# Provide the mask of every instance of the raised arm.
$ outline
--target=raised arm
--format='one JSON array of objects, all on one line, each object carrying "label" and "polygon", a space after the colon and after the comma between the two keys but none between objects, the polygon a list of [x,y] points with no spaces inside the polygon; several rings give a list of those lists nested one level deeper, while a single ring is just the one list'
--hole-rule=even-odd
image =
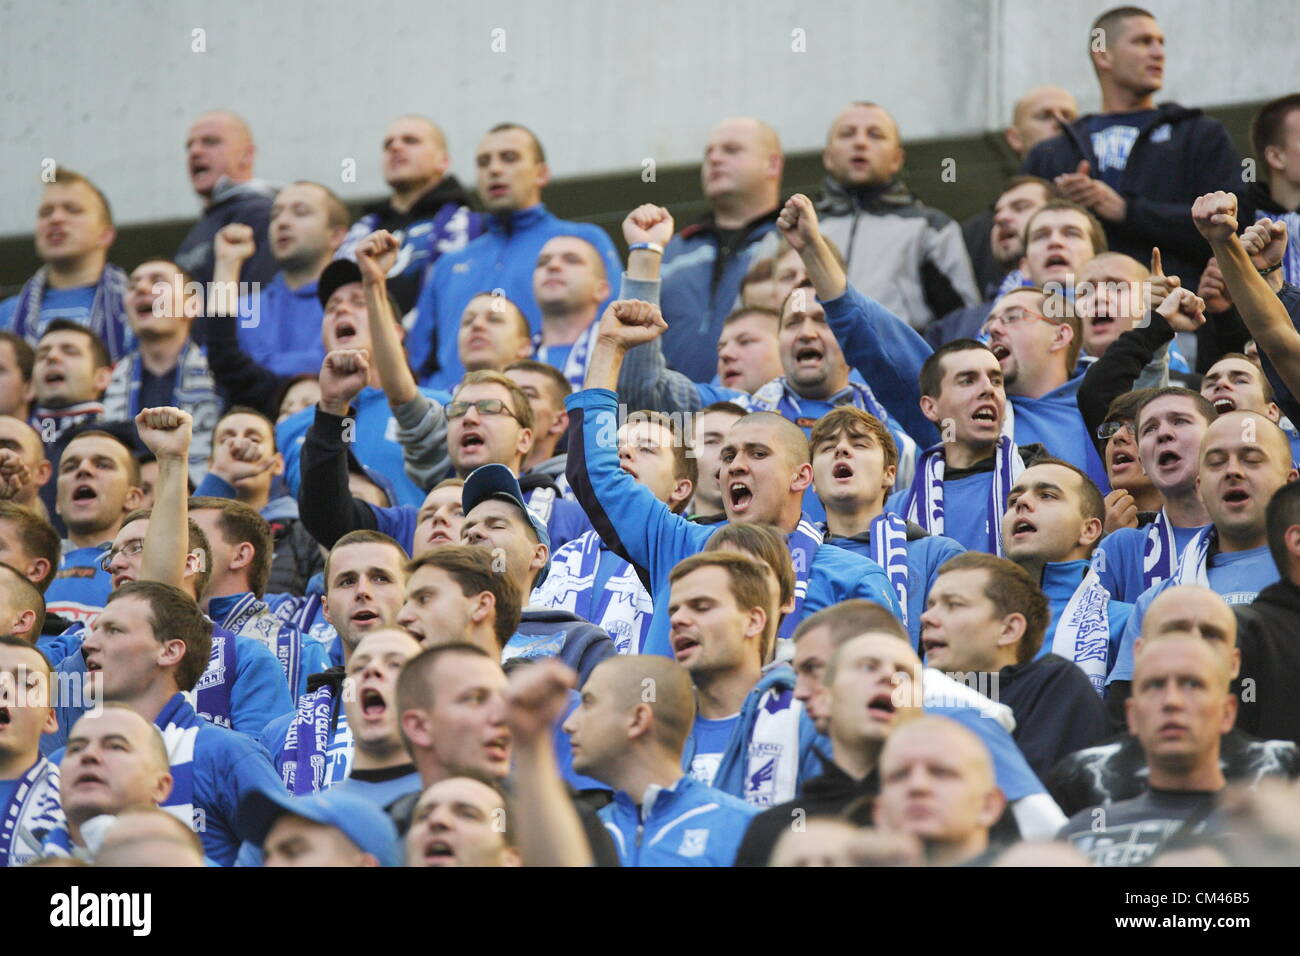
[{"label": "raised arm", "polygon": [[[621,400],[632,409],[653,409],[666,412],[693,411],[703,404],[696,384],[679,372],[668,368],[658,338],[634,347],[628,352],[618,380],[618,393]],[[661,252],[673,235],[674,221],[665,208],[648,204],[635,208],[623,221],[623,235],[630,249],[628,267],[621,282],[619,298],[642,300],[659,307]]]},{"label": "raised arm", "polygon": [[921,414],[919,380],[921,367],[933,350],[909,324],[851,286],[821,232],[812,202],[800,193],[787,200],[776,225],[802,259],[817,296],[825,310],[827,322],[840,345],[848,364],[860,373],[887,410],[917,442],[924,446],[939,440],[938,430]]},{"label": "raised arm", "polygon": [[[1265,353],[1292,394],[1300,394],[1300,335],[1273,289],[1258,270],[1237,232],[1237,196],[1229,192],[1214,192],[1199,197],[1192,206],[1192,217],[1196,227],[1210,244],[1231,298],[1255,340],[1261,353]],[[1278,223],[1265,227],[1267,236],[1274,237],[1274,241],[1285,242],[1285,225]]]},{"label": "raised arm", "polygon": [[447,422],[442,405],[419,391],[399,334],[400,327],[387,292],[387,277],[395,262],[401,244],[388,232],[380,229],[366,237],[356,245],[355,257],[363,279],[373,360],[390,407],[399,426],[398,439],[402,447],[405,472],[418,487],[426,489],[452,470],[446,447]]},{"label": "raised arm", "polygon": [[322,545],[329,549],[340,537],[353,530],[378,528],[375,516],[368,504],[352,497],[348,483],[347,443],[355,431],[356,423],[350,404],[364,387],[369,375],[369,356],[365,350],[335,350],[326,356],[320,373],[321,395],[315,418],[306,435],[301,454],[301,485],[299,491],[299,514],[305,528]]},{"label": "raised arm", "polygon": [[510,809],[514,817],[511,824],[525,866],[578,867],[594,865],[594,858],[579,816],[569,795],[560,771],[553,744],[553,729],[567,702],[569,690],[576,685],[576,674],[555,660],[543,660],[520,669],[512,675],[507,693],[508,720],[514,743],[515,760],[514,779],[515,798]]},{"label": "raised arm", "polygon": [[190,414],[174,407],[144,408],[135,418],[139,439],[156,456],[159,467],[159,477],[141,559],[140,579],[154,581],[182,588],[189,556],[188,501],[188,457],[191,440],[192,422]]},{"label": "raised arm", "polygon": [[274,421],[279,417],[274,401],[287,379],[263,367],[242,350],[237,337],[237,291],[242,266],[255,252],[253,229],[242,223],[231,223],[220,230],[214,238],[214,274],[213,289],[207,303],[207,360],[214,379],[227,394],[238,397],[238,402],[258,409]]}]

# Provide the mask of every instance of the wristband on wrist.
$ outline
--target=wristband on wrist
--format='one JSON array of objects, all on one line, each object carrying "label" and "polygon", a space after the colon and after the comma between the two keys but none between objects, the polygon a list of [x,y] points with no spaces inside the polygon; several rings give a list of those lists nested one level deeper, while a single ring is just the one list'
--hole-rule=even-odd
[{"label": "wristband on wrist", "polygon": [[661,256],[665,253],[662,246],[656,243],[650,242],[639,242],[629,245],[629,253],[638,250],[646,250],[657,253]]},{"label": "wristband on wrist", "polygon": [[1266,268],[1257,270],[1260,276],[1266,276],[1281,268],[1282,263],[1280,262]]}]

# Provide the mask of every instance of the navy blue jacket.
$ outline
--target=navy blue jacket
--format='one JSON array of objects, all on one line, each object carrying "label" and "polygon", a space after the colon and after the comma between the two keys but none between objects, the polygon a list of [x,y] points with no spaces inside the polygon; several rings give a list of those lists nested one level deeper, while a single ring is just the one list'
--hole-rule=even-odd
[{"label": "navy blue jacket", "polygon": [[[1119,223],[1103,222],[1111,251],[1122,252],[1146,264],[1150,259],[1152,246],[1160,246],[1165,273],[1179,276],[1185,287],[1195,289],[1210,250],[1191,220],[1191,204],[1199,195],[1218,190],[1242,192],[1240,156],[1223,125],[1197,109],[1191,109],[1172,102],[1159,105],[1154,119],[1141,131],[1128,156],[1119,191],[1127,202],[1126,219]],[[1065,128],[1061,134],[1036,145],[1025,159],[1021,172],[1051,180],[1059,174],[1076,171],[1081,160],[1088,160],[1094,178],[1100,178],[1098,161],[1091,144],[1088,115]]]}]

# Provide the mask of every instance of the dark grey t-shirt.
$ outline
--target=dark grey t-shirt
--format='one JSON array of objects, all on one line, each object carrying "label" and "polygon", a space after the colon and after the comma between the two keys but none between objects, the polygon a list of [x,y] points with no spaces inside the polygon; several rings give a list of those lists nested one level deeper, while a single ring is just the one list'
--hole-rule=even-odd
[{"label": "dark grey t-shirt", "polygon": [[1088,857],[1095,866],[1123,867],[1144,865],[1174,837],[1223,835],[1223,819],[1215,808],[1218,792],[1186,791],[1166,791],[1153,789],[1135,798],[1081,811],[1069,819],[1058,835]]}]

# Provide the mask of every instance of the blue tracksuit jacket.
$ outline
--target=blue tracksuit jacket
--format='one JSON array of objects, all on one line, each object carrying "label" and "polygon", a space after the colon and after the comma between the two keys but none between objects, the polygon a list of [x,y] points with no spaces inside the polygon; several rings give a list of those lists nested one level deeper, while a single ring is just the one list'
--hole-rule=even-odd
[{"label": "blue tracksuit jacket", "polygon": [[615,793],[613,801],[597,813],[612,836],[622,867],[683,867],[687,866],[728,867],[732,865],[739,845],[750,822],[759,810],[726,793],[683,775],[672,787],[657,789],[644,812],[623,790]]}]

